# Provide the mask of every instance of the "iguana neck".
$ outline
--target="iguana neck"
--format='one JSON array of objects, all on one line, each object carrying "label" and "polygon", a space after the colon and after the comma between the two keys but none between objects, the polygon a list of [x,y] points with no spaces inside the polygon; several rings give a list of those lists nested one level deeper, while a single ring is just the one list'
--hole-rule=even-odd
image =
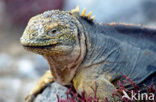
[{"label": "iguana neck", "polygon": [[74,75],[77,68],[77,64],[81,62],[82,58],[81,57],[81,52],[79,48],[80,47],[77,47],[71,52],[72,53],[64,56],[56,56],[44,55],[44,58],[47,60],[50,67],[50,69],[55,80],[57,82],[63,85],[71,84],[70,83],[70,81]]}]

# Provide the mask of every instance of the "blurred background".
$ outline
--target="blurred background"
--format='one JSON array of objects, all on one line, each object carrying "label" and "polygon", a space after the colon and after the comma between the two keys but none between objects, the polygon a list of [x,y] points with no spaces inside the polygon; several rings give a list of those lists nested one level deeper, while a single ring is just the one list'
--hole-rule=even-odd
[{"label": "blurred background", "polygon": [[97,0],[41,0],[0,0],[0,102],[24,102],[24,98],[26,94],[30,91],[35,84],[39,78],[48,68],[48,64],[41,56],[25,51],[21,45],[19,40],[28,21],[31,17],[37,14],[47,10],[57,9],[64,10],[70,10],[74,8],[79,4],[81,12],[83,8],[87,8],[87,12],[91,11],[96,16],[95,20],[98,22],[108,23],[113,22],[123,22],[131,24],[139,24],[148,26],[156,29],[156,0]]}]

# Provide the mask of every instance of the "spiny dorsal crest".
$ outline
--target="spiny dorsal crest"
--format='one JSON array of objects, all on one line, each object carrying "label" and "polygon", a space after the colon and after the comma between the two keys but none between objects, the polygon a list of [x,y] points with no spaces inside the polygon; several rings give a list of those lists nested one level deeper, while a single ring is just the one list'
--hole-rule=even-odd
[{"label": "spiny dorsal crest", "polygon": [[82,11],[81,16],[79,12],[79,7],[78,5],[75,9],[71,10],[71,13],[75,15],[76,16],[80,16],[84,18],[87,18],[87,20],[92,21],[95,19],[95,16],[93,16],[91,17],[92,12],[90,11],[86,16],[85,12],[86,14],[86,10],[85,7]]}]

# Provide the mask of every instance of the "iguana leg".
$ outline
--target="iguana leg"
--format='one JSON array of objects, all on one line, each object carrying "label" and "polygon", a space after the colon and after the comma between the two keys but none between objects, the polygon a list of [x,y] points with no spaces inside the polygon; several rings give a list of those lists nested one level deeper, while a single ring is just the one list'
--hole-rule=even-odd
[{"label": "iguana leg", "polygon": [[85,69],[84,69],[78,72],[74,78],[73,81],[74,88],[80,93],[84,90],[85,91],[87,96],[90,95],[94,96],[95,94],[91,88],[90,87],[90,86],[94,88],[92,89],[96,89],[95,87],[95,83],[96,81],[97,89],[96,95],[99,97],[100,101],[100,102],[104,100],[106,96],[108,98],[109,102],[115,102],[112,99],[112,93],[116,88],[114,84],[112,82],[117,78],[111,75],[112,74],[102,73],[104,74],[95,73],[95,68],[87,68]]},{"label": "iguana leg", "polygon": [[33,102],[33,101],[38,94],[44,89],[46,88],[48,84],[52,83],[54,80],[52,75],[49,69],[40,79],[37,83],[37,84],[32,90],[26,97],[26,99],[25,97],[26,102]]}]

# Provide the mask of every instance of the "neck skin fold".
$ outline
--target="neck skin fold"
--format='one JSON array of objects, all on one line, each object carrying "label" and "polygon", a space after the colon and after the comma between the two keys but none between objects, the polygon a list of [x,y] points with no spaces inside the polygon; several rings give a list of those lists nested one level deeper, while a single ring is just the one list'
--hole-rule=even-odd
[{"label": "neck skin fold", "polygon": [[[86,53],[86,38],[85,37],[84,31],[82,31],[82,29],[81,29],[81,32],[79,32],[80,34],[79,34],[79,38],[80,40],[79,40],[79,44],[75,46],[74,47],[73,51],[71,53],[65,56],[57,56],[57,57],[56,56],[44,55],[45,59],[48,61],[50,68],[51,72],[56,82],[57,82],[63,85],[68,85],[71,84],[71,81],[73,78],[75,76],[77,69],[78,69],[84,58]],[[81,28],[82,28],[82,25],[81,24],[78,24],[78,26],[81,26]]]}]

